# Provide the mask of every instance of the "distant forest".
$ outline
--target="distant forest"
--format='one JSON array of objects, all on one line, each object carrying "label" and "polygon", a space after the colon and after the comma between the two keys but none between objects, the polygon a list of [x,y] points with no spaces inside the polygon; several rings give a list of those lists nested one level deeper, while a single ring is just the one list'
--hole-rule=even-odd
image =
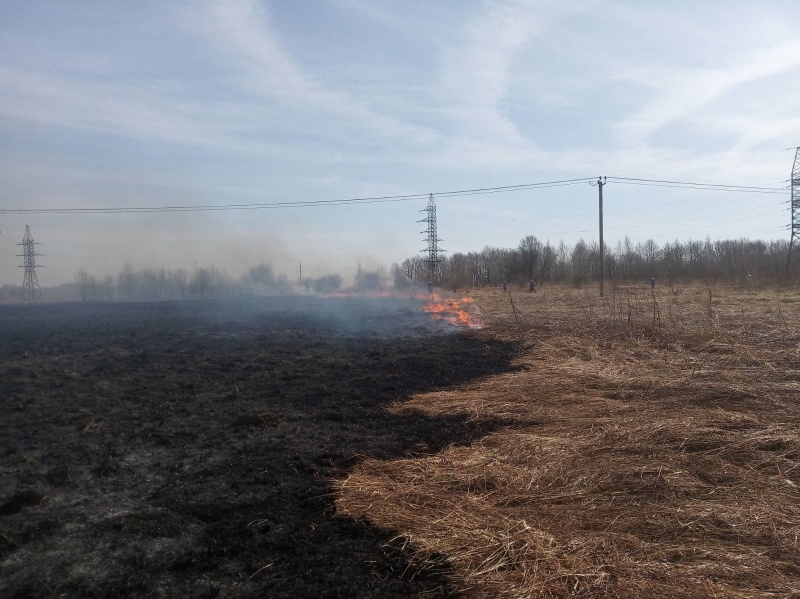
[{"label": "distant forest", "polygon": [[[667,282],[708,281],[734,284],[766,284],[785,283],[788,241],[733,240],[670,242],[660,245],[652,240],[634,244],[627,237],[614,245],[606,246],[603,261],[605,279],[623,282],[648,280],[652,277]],[[572,246],[562,242],[555,246],[531,236],[525,236],[514,249],[487,247],[479,252],[444,254],[440,264],[441,272],[435,276],[437,285],[453,289],[499,285],[505,280],[524,284],[533,279],[539,284],[549,281],[568,283],[577,287],[598,280],[601,266],[599,243],[581,240]],[[391,271],[395,286],[402,287],[431,278],[424,256],[415,256],[392,266]],[[794,281],[800,273],[799,254],[793,262],[791,276]]]},{"label": "distant forest", "polygon": [[[733,240],[672,242],[661,245],[652,240],[634,244],[627,238],[606,249],[604,261],[604,275],[609,282],[647,281],[652,277],[663,283],[699,281],[754,285],[784,284],[800,280],[800,251],[788,279],[786,273],[788,241]],[[334,293],[342,290],[344,282],[340,274],[291,281],[284,275],[277,275],[270,265],[262,263],[249,269],[243,276],[236,278],[213,266],[184,269],[146,268],[138,270],[128,264],[116,275],[95,276],[83,269],[77,271],[73,282],[42,290],[40,301],[140,301],[306,292],[313,293]],[[578,287],[598,281],[601,256],[597,242],[578,241],[573,246],[560,242],[556,247],[531,235],[522,238],[516,248],[506,249],[486,246],[481,252],[443,254],[439,272],[433,278],[436,285],[455,290],[476,287],[501,285],[503,281],[525,285],[532,279],[539,285],[548,282],[562,282]],[[350,290],[360,292],[425,285],[431,277],[424,256],[418,255],[384,269],[367,270],[357,265]],[[0,304],[19,301],[21,289],[19,285],[3,285],[0,289]]]},{"label": "distant forest", "polygon": [[[243,276],[235,278],[215,266],[198,267],[191,270],[183,269],[150,268],[136,269],[127,263],[117,275],[94,276],[84,269],[77,270],[73,282],[41,289],[38,301],[48,302],[69,301],[99,302],[120,301],[149,301],[196,298],[285,294],[301,292],[318,293],[333,293],[341,290],[344,278],[336,274],[290,282],[286,275],[276,275],[271,266],[263,263],[249,269]],[[387,286],[388,277],[384,269],[369,271],[358,265],[353,278],[353,290],[358,291],[378,290]],[[0,289],[0,303],[11,303],[20,301],[21,287],[17,285],[3,285]]]}]

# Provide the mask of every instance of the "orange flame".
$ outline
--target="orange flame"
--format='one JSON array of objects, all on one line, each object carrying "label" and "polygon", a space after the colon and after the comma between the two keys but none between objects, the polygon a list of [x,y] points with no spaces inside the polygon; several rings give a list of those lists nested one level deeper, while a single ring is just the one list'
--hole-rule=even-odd
[{"label": "orange flame", "polygon": [[[484,325],[476,315],[462,309],[462,304],[470,304],[475,301],[469,297],[465,297],[460,300],[452,298],[443,299],[437,294],[432,294],[427,302],[422,308],[423,311],[430,314],[433,319],[438,320],[443,320],[455,326],[462,326],[474,329],[483,328]],[[427,300],[429,296],[425,296]]]},{"label": "orange flame", "polygon": [[383,291],[373,292],[338,291],[323,294],[323,297],[330,298],[357,297],[386,298],[392,297],[403,298],[411,298],[427,302],[422,307],[422,311],[429,314],[432,319],[445,321],[452,325],[474,329],[482,329],[485,325],[475,313],[467,311],[462,307],[466,304],[473,304],[474,300],[470,297],[464,297],[460,299],[450,298],[443,298],[438,294],[414,293],[410,295],[400,292]]}]

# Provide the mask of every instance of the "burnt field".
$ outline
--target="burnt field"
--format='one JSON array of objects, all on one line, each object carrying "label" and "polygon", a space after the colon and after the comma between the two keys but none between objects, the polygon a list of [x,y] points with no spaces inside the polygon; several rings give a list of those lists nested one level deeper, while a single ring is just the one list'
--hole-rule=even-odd
[{"label": "burnt field", "polygon": [[362,461],[432,455],[450,446],[466,445],[494,429],[493,419],[392,411],[387,409],[423,392],[442,391],[510,370],[515,344],[472,332],[462,333],[420,312],[420,300],[385,298],[325,298],[295,297],[135,304],[4,306],[0,314],[0,597],[78,596],[247,597],[406,597],[421,593],[448,594],[447,568],[415,570],[392,540],[395,532],[336,515],[332,487]]}]

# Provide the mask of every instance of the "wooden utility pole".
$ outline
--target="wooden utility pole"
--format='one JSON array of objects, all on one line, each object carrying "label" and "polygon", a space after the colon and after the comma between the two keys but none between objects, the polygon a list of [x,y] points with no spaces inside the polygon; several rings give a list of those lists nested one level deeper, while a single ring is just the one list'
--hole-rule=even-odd
[{"label": "wooden utility pole", "polygon": [[300,261],[299,264],[299,283],[302,284],[302,261]]},{"label": "wooden utility pole", "polygon": [[592,182],[591,185],[597,185],[599,192],[599,233],[600,283],[600,294],[602,298],[604,294],[604,260],[605,256],[603,234],[603,188],[606,184],[606,176],[599,177],[596,183]]}]

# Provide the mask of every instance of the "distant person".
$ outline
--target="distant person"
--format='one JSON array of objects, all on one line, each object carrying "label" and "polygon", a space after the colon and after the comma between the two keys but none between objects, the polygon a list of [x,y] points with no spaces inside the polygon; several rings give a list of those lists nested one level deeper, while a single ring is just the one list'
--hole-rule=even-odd
[{"label": "distant person", "polygon": [[428,293],[431,294],[433,294],[433,285],[431,281],[430,280],[427,284]]},{"label": "distant person", "polygon": [[654,289],[656,286],[656,281],[654,277],[650,279],[651,289]]},{"label": "distant person", "polygon": [[507,280],[504,280],[503,285],[503,290],[504,292],[508,292],[509,286]]},{"label": "distant person", "polygon": [[529,293],[537,293],[535,280],[531,279],[530,282],[529,289]]}]

